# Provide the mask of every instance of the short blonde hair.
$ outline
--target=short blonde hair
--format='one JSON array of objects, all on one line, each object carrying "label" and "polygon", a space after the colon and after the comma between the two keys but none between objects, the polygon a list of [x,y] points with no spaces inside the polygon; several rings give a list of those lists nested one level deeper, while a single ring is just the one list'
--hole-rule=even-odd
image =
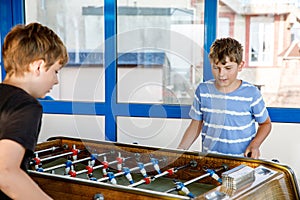
[{"label": "short blonde hair", "polygon": [[211,62],[211,63],[216,64],[220,63],[225,64],[226,62],[226,57],[228,57],[229,58],[231,62],[235,62],[239,65],[242,61],[243,57],[243,48],[241,44],[236,40],[232,38],[228,37],[226,38],[224,38],[216,39],[210,48],[209,58]]},{"label": "short blonde hair", "polygon": [[6,35],[2,49],[3,61],[5,70],[8,76],[14,74],[17,76],[22,76],[29,68],[29,64],[37,60],[41,59],[45,61],[47,70],[51,66],[58,61],[63,67],[68,61],[68,54],[65,46],[62,41],[54,31],[49,28],[38,23],[31,23],[27,25],[17,25]]}]

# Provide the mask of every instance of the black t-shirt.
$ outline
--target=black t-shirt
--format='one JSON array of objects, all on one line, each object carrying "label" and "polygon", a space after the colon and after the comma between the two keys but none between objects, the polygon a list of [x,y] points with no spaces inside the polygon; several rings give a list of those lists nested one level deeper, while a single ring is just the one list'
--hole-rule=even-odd
[{"label": "black t-shirt", "polygon": [[[40,103],[34,98],[26,92],[20,88],[5,84],[0,84],[0,139],[9,139],[15,141],[23,146],[26,150],[20,167],[26,172],[29,166],[29,163],[33,155],[34,150],[37,143],[38,137],[40,131],[42,114],[42,107]],[[10,199],[0,191],[0,200]]]}]

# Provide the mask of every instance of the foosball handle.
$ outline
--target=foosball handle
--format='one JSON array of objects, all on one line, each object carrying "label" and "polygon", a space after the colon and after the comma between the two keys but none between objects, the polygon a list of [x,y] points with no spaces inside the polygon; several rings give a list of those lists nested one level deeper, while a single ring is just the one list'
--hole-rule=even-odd
[{"label": "foosball handle", "polygon": [[252,154],[252,152],[249,152],[247,155],[248,158],[251,158]]},{"label": "foosball handle", "polygon": [[96,194],[95,193],[93,200],[104,200],[104,196],[100,193]]},{"label": "foosball handle", "polygon": [[69,148],[68,144],[63,144],[62,146],[64,150],[67,150]]}]

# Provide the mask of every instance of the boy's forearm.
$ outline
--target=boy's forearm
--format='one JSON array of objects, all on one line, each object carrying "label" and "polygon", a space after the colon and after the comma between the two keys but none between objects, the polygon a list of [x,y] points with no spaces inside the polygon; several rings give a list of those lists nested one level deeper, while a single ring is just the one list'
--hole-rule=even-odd
[{"label": "boy's forearm", "polygon": [[188,131],[186,131],[180,143],[177,148],[180,149],[185,149],[183,150],[189,149],[189,148],[192,144],[195,139],[196,139],[195,136],[190,135],[190,132]]},{"label": "boy's forearm", "polygon": [[267,137],[269,134],[271,130],[271,126],[272,127],[270,119],[268,118],[264,123],[260,124],[259,125],[256,135],[244,152],[244,156],[249,157],[256,159],[258,159],[260,156],[260,150],[259,150],[261,145]]},{"label": "boy's forearm", "polygon": [[265,139],[266,139],[270,132],[272,127],[271,121],[268,118],[265,123],[259,124],[259,125],[256,136],[255,137],[252,141],[251,144],[257,147],[258,148],[259,148]]},{"label": "boy's forearm", "polygon": [[177,148],[180,149],[188,149],[198,137],[200,133],[202,126],[202,122],[194,120],[193,119],[189,126],[185,132],[183,137],[180,143]]},{"label": "boy's forearm", "polygon": [[[51,200],[52,198],[48,196],[45,192],[41,190],[37,184],[23,171],[20,169],[21,170],[14,171],[14,174],[10,173],[10,175],[5,178],[5,184],[1,185],[4,186],[3,191],[4,192],[14,199],[20,199],[45,200]],[[18,180],[17,182],[15,181]]]}]

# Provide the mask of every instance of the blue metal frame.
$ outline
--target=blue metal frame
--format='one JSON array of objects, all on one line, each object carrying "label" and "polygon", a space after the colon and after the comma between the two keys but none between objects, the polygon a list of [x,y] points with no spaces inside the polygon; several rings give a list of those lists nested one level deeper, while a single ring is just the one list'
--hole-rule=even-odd
[{"label": "blue metal frame", "polygon": [[22,24],[25,20],[25,7],[24,0],[11,0],[12,6],[12,14],[13,12],[12,20],[12,24],[14,25],[18,24]]},{"label": "blue metal frame", "polygon": [[204,11],[204,61],[204,68],[203,77],[204,81],[206,81],[212,79],[213,77],[208,56],[210,49],[211,44],[213,43],[217,36],[217,27],[218,5],[218,0],[205,0]]},{"label": "blue metal frame", "polygon": [[24,1],[20,0],[9,0],[11,1],[5,0],[0,0],[0,19],[1,23],[0,32],[0,41],[1,47],[0,51],[1,55],[0,64],[1,62],[1,68],[2,80],[3,80],[5,76],[5,72],[2,61],[2,46],[4,39],[5,36],[8,32],[14,25],[19,24],[24,22]]},{"label": "blue metal frame", "polygon": [[105,85],[105,131],[106,139],[112,141],[117,141],[117,136],[116,115],[114,115],[113,110],[117,110],[115,109],[117,102],[117,98],[116,96],[117,90],[115,89],[117,84],[117,62],[116,64],[117,56],[117,36],[116,38],[117,32],[117,5],[116,1],[104,0],[104,15],[105,37],[105,51],[104,49],[105,55]]},{"label": "blue metal frame", "polygon": [[[74,102],[45,100],[41,100],[44,109],[44,113],[54,114],[81,115],[101,115],[105,116],[105,128],[106,140],[117,141],[117,116],[140,117],[175,118],[189,118],[188,114],[190,106],[169,105],[137,104],[118,103],[117,100],[117,41],[117,5],[116,1],[104,0],[104,14],[105,36],[105,53],[104,57],[105,75],[105,102]],[[204,25],[204,80],[212,79],[212,75],[209,61],[207,56],[210,46],[215,39],[217,34],[216,30],[218,7],[218,0],[205,0]],[[20,23],[25,23],[24,14],[24,0],[0,0],[0,18],[1,22],[0,37],[2,46],[4,37],[13,26]],[[300,123],[300,109],[288,108],[268,108],[272,122],[295,123]],[[5,75],[2,61],[1,63],[2,73],[2,79]]]},{"label": "blue metal frame", "polygon": [[274,108],[268,108],[269,114],[272,122],[287,123],[300,123],[300,109],[298,108],[276,108],[272,107]]}]

